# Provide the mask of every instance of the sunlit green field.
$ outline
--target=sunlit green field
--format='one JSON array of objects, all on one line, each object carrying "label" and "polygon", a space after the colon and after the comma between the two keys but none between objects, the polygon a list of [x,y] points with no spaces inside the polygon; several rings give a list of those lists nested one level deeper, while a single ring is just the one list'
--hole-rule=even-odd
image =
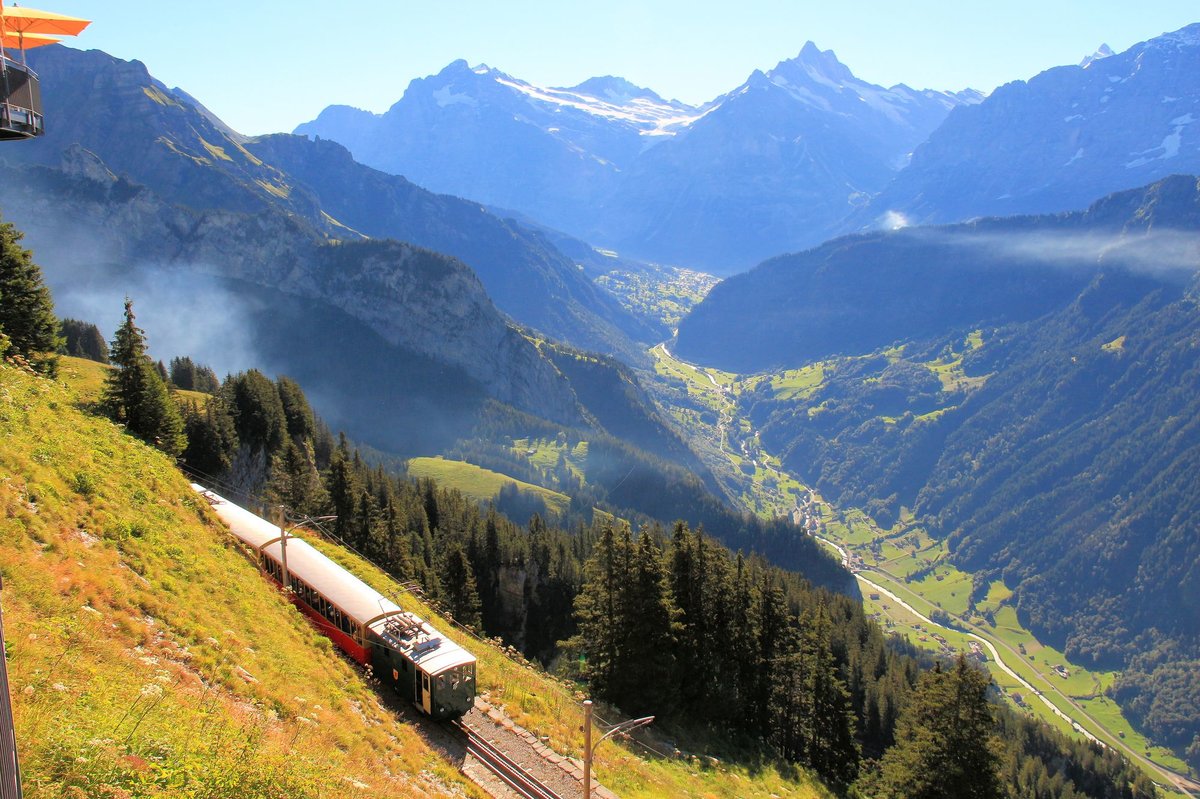
[{"label": "sunlit green field", "polygon": [[559,515],[565,514],[569,507],[570,499],[566,495],[512,478],[506,475],[460,461],[449,460],[439,457],[419,457],[408,461],[408,472],[411,477],[432,479],[442,486],[457,489],[474,500],[485,501],[497,497],[504,486],[513,484],[522,491],[538,496],[545,502],[547,509]]}]

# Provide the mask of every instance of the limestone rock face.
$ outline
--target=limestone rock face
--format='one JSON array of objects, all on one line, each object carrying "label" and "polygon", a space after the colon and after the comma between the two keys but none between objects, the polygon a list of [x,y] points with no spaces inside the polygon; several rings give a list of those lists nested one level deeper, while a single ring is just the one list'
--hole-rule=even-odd
[{"label": "limestone rock face", "polygon": [[226,211],[198,211],[169,204],[149,190],[112,175],[95,156],[76,147],[68,150],[65,169],[9,167],[5,170],[0,202],[6,217],[27,232],[25,243],[33,249],[49,275],[118,269],[145,274],[201,276],[238,281],[338,308],[395,346],[463,372],[483,387],[489,396],[533,414],[565,423],[576,423],[583,417],[570,385],[496,309],[473,272],[458,260],[405,243],[390,241],[343,241],[323,239],[304,223],[272,209],[253,214]]}]

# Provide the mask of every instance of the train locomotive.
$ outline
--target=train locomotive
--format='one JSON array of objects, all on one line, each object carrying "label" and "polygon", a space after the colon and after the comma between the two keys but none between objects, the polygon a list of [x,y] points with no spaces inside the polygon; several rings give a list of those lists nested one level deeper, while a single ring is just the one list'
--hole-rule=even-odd
[{"label": "train locomotive", "polygon": [[273,581],[287,591],[291,602],[358,664],[371,667],[376,677],[433,719],[458,718],[473,707],[475,695],[476,658],[419,617],[399,607],[302,540],[289,535],[284,542],[280,528],[197,484],[193,484],[240,541],[253,549],[261,570]]}]

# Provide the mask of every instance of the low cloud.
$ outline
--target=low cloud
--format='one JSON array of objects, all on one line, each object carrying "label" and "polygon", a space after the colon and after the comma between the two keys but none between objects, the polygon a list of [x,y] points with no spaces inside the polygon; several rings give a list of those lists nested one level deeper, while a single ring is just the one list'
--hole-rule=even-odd
[{"label": "low cloud", "polygon": [[881,230],[898,230],[911,226],[908,218],[901,212],[894,210],[888,210],[879,218],[878,223]]},{"label": "low cloud", "polygon": [[1093,269],[1115,267],[1176,281],[1189,280],[1200,268],[1200,231],[1156,230],[1143,233],[1112,233],[1053,231],[968,231],[952,228],[930,228],[911,231],[911,233],[931,240],[985,255],[989,262],[1008,260],[1039,263],[1065,269]]}]

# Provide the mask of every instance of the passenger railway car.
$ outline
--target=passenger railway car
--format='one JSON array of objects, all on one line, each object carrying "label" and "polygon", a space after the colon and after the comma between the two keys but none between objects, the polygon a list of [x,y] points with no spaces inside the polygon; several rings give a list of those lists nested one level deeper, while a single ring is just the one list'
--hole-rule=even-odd
[{"label": "passenger railway car", "polygon": [[[286,541],[287,587],[290,600],[357,663],[371,666],[375,675],[434,719],[457,718],[472,708],[474,702],[476,658],[418,617],[403,610],[299,538],[289,535]],[[237,538],[253,550],[261,569],[275,582],[284,588],[284,545],[280,528],[200,486],[193,484]]]}]

